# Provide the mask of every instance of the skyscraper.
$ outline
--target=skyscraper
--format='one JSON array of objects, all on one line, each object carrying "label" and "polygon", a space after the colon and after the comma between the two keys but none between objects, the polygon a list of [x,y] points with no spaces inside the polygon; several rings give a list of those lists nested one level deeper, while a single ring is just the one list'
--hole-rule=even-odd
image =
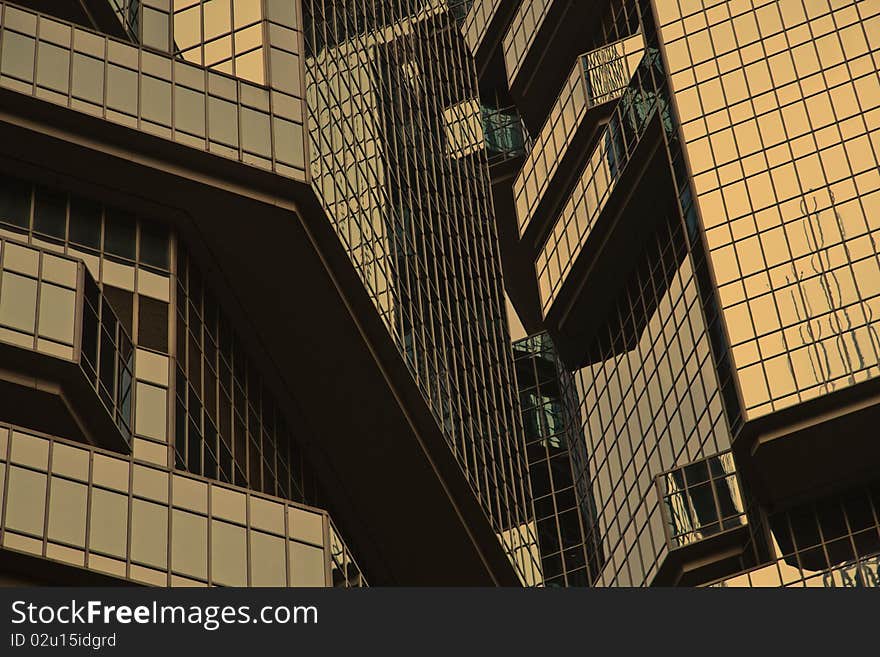
[{"label": "skyscraper", "polygon": [[[483,99],[518,111],[532,142],[513,176],[492,176],[507,292],[527,333],[549,332],[543,348],[559,355],[561,378],[573,380],[576,430],[567,429],[573,474],[588,548],[597,567],[585,571],[593,585],[878,585],[880,458],[876,446],[877,308],[880,277],[876,232],[880,191],[880,4],[860,1],[616,0],[596,2],[471,2],[461,28],[474,52]],[[545,576],[564,584],[556,543],[541,543]],[[550,517],[538,511],[539,527]]]},{"label": "skyscraper", "polygon": [[541,578],[513,368],[474,68],[449,3],[364,0],[179,0],[34,2],[0,3],[0,232],[0,343],[3,347],[0,448],[2,573],[8,582],[135,582],[160,585],[538,584]]}]

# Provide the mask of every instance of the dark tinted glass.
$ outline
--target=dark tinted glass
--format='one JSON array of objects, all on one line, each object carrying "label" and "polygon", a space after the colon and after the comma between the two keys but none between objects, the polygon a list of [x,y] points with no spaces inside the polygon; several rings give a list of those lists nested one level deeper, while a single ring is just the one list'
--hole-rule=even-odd
[{"label": "dark tinted glass", "polygon": [[138,345],[144,347],[167,353],[168,347],[168,304],[140,295],[139,300],[138,325]]},{"label": "dark tinted glass", "polygon": [[135,231],[136,225],[134,217],[127,213],[120,211],[107,209],[105,225],[105,239],[104,248],[105,252],[131,260],[135,260]]},{"label": "dark tinted glass", "polygon": [[92,201],[73,196],[70,200],[70,217],[69,238],[72,243],[96,249],[100,249],[101,211],[101,205]]},{"label": "dark tinted glass", "polygon": [[50,189],[38,186],[35,191],[34,212],[34,231],[57,238],[64,239],[65,235],[66,211],[66,195]]}]

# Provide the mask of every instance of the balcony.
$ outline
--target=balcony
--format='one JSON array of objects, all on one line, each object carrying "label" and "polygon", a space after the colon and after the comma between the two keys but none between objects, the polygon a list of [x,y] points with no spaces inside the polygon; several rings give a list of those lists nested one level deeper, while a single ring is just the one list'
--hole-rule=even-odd
[{"label": "balcony", "polygon": [[528,242],[537,243],[546,236],[547,222],[572,184],[574,175],[581,167],[591,141],[595,140],[597,127],[613,112],[616,102],[625,91],[644,53],[644,43],[641,33],[580,56],[570,73],[513,186],[520,237]]},{"label": "balcony", "polygon": [[3,238],[0,242],[0,351],[3,363],[0,385],[4,417],[74,436],[86,442],[126,453],[130,450],[134,356],[131,339],[82,262]]}]

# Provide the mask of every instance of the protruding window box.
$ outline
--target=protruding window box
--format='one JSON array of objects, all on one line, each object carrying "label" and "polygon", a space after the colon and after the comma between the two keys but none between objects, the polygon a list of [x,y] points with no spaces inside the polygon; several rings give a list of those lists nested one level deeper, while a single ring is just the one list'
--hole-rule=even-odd
[{"label": "protruding window box", "polygon": [[27,245],[0,239],[0,399],[3,415],[21,425],[57,433],[121,452],[130,451],[134,352],[131,339],[83,263]]},{"label": "protruding window box", "polygon": [[728,563],[736,559],[742,552],[749,538],[748,523],[745,504],[735,470],[733,457],[730,452],[724,452],[659,475],[656,480],[666,532],[668,552],[653,582],[654,585],[689,585],[712,577],[713,572],[723,576]]},{"label": "protruding window box", "polygon": [[566,191],[570,189],[585,160],[591,153],[590,144],[596,142],[596,132],[609,117],[626,89],[644,53],[643,36],[640,33],[579,56],[557,99],[527,156],[521,171],[512,184],[520,237],[529,244],[538,244],[546,235],[548,221],[564,202]]}]

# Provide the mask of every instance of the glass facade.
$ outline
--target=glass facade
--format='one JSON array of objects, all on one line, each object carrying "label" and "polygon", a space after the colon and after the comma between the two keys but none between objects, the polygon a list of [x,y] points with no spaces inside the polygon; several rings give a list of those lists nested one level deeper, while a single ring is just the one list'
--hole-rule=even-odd
[{"label": "glass facade", "polygon": [[875,377],[878,370],[877,297],[880,281],[874,220],[880,198],[880,122],[880,88],[876,50],[880,44],[880,6],[862,2],[785,2],[756,2],[746,9],[738,3],[686,4],[657,3],[658,21],[698,207],[746,419],[754,419]]},{"label": "glass facade", "polygon": [[[409,16],[408,3],[364,0],[330,3],[314,1],[304,2],[306,91],[310,132],[311,172],[314,187],[376,307],[443,431],[472,489],[526,583],[537,583],[541,577],[530,546],[534,542],[527,470],[515,402],[513,373],[485,151],[449,146],[444,137],[454,133],[459,144],[482,144],[473,64],[446,3],[428,3],[423,12]],[[464,119],[450,131],[450,108],[474,108],[451,113]]]},{"label": "glass facade", "polygon": [[[584,55],[554,101],[516,96],[558,49],[573,49],[541,33],[554,3],[521,1],[502,45],[510,93],[545,125],[511,190],[516,200],[512,221],[524,238],[520,244],[534,263],[544,327],[554,339],[578,345],[560,350],[560,372],[573,383],[574,422],[569,454],[579,497],[595,507],[595,523],[584,528],[598,567],[585,570],[591,585],[670,584],[876,586],[877,526],[871,496],[880,472],[869,466],[830,485],[852,491],[842,494],[805,483],[799,498],[773,498],[743,442],[768,425],[795,442],[810,411],[804,403],[820,399],[824,412],[843,418],[849,411],[829,400],[850,389],[852,399],[877,373],[876,297],[880,274],[871,221],[880,189],[877,118],[880,105],[877,47],[880,7],[854,1],[614,0],[597,4],[594,22],[580,33]],[[556,171],[579,114],[570,108],[575,88],[581,115],[590,104],[582,88],[584,65],[592,61],[601,75],[588,76],[588,86],[614,106],[607,123],[600,123],[568,181]],[[638,65],[619,67],[619,44],[639,38]],[[530,224],[538,208],[550,214],[550,236],[536,241]],[[612,280],[592,278],[613,260],[623,261]],[[811,437],[833,452],[831,429],[816,429]],[[770,479],[800,468],[794,452]],[[541,556],[555,549],[555,539],[540,531]],[[535,503],[539,527],[551,516]],[[615,230],[633,233],[614,242]],[[611,289],[604,297],[593,291],[597,286]],[[643,193],[657,200],[639,204]]]}]

